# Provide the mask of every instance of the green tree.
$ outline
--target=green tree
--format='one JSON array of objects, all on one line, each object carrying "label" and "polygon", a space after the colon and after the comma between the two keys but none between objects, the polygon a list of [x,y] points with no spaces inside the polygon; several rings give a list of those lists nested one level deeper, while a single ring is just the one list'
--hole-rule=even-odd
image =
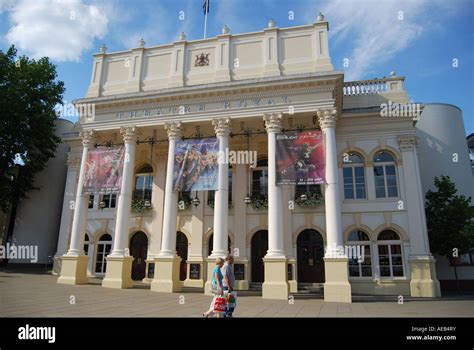
[{"label": "green tree", "polygon": [[435,178],[436,191],[428,191],[426,195],[426,202],[425,207],[427,222],[427,226],[431,251],[447,258],[451,262],[454,269],[457,287],[459,292],[459,284],[456,266],[457,257],[474,247],[474,207],[470,206],[471,199],[461,195],[457,195],[457,190],[455,184],[450,180],[449,176],[441,176]]},{"label": "green tree", "polygon": [[[34,178],[36,174],[44,169],[48,160],[53,157],[60,140],[55,134],[56,104],[61,103],[64,91],[64,82],[56,80],[57,76],[56,67],[50,63],[48,58],[34,60],[24,56],[17,57],[17,51],[13,45],[6,52],[0,51],[0,208],[5,212],[11,212],[10,224],[14,218],[17,204],[23,198],[27,198],[27,193],[32,190],[37,189],[34,184]],[[14,161],[15,158],[19,159],[17,155],[21,157],[21,165]],[[7,236],[11,234],[12,230],[8,229]]]}]

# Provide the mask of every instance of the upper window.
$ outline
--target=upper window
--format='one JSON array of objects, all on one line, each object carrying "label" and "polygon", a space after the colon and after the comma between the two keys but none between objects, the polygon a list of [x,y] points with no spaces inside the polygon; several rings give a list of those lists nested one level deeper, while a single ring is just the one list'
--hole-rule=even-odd
[{"label": "upper window", "polygon": [[153,181],[153,168],[149,165],[145,165],[138,169],[136,174],[135,181],[134,199],[138,199],[147,200],[151,201]]},{"label": "upper window", "polygon": [[344,191],[344,195],[345,199],[365,199],[366,197],[365,177],[364,162],[361,156],[355,153],[349,153],[347,158],[343,159],[343,169]]},{"label": "upper window", "polygon": [[396,166],[394,157],[389,153],[385,151],[380,151],[375,154],[373,161],[374,161],[374,174],[376,197],[381,198],[398,197],[397,177],[396,172]]},{"label": "upper window", "polygon": [[391,230],[385,230],[379,234],[378,239],[378,249],[379,257],[380,273],[381,277],[404,277],[403,264],[402,243],[398,234]]},{"label": "upper window", "polygon": [[266,195],[268,192],[268,159],[264,158],[257,161],[257,166],[252,172],[252,196]]},{"label": "upper window", "polygon": [[85,255],[88,255],[89,245],[89,238],[88,234],[85,234],[84,245],[83,247]]}]

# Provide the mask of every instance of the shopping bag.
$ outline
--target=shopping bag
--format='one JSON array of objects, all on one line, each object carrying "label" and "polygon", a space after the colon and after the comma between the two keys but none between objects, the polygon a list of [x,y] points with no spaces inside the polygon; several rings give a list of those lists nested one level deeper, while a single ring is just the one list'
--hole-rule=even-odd
[{"label": "shopping bag", "polygon": [[233,291],[234,292],[228,293],[226,295],[227,307],[230,308],[235,308],[236,306],[237,292]]},{"label": "shopping bag", "polygon": [[226,299],[225,297],[217,296],[214,299],[214,307],[213,309],[214,313],[223,313],[226,311],[227,303]]}]

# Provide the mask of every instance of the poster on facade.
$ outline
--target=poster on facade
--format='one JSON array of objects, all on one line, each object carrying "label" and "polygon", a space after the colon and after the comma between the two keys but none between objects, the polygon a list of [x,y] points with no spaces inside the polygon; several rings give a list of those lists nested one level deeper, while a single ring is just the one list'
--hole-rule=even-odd
[{"label": "poster on facade", "polygon": [[124,147],[120,148],[108,149],[93,149],[88,152],[87,160],[85,170],[85,175],[83,185],[83,193],[120,192],[124,160]]},{"label": "poster on facade", "polygon": [[316,184],[323,184],[325,180],[325,161],[323,135],[321,131],[307,131],[303,132],[279,133],[276,136],[276,181],[277,185],[284,185],[305,184],[309,185]]},{"label": "poster on facade", "polygon": [[218,140],[215,138],[208,138],[204,139],[195,139],[176,141],[173,183],[173,187],[175,191],[198,191],[217,190],[218,163],[219,155]]}]

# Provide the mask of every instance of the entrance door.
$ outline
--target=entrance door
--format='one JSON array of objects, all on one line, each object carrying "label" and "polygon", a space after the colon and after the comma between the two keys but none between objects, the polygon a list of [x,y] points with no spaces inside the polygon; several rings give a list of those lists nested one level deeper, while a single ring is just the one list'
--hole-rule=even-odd
[{"label": "entrance door", "polygon": [[187,271],[187,263],[186,263],[188,256],[188,242],[187,238],[185,234],[179,231],[177,232],[177,236],[176,247],[177,255],[182,258],[180,265],[180,280],[183,281],[186,279]]},{"label": "entrance door", "polygon": [[130,241],[130,253],[134,259],[132,263],[132,280],[141,280],[145,278],[146,266],[146,261],[148,245],[148,240],[146,235],[142,232],[136,232],[132,237]]},{"label": "entrance door", "polygon": [[297,258],[298,278],[298,282],[303,283],[322,283],[325,281],[324,268],[324,243],[321,234],[315,230],[307,229],[300,233],[297,239]]},{"label": "entrance door", "polygon": [[268,230],[261,230],[254,234],[251,240],[251,258],[252,282],[264,282],[264,267],[263,258],[266,254],[268,249]]}]

